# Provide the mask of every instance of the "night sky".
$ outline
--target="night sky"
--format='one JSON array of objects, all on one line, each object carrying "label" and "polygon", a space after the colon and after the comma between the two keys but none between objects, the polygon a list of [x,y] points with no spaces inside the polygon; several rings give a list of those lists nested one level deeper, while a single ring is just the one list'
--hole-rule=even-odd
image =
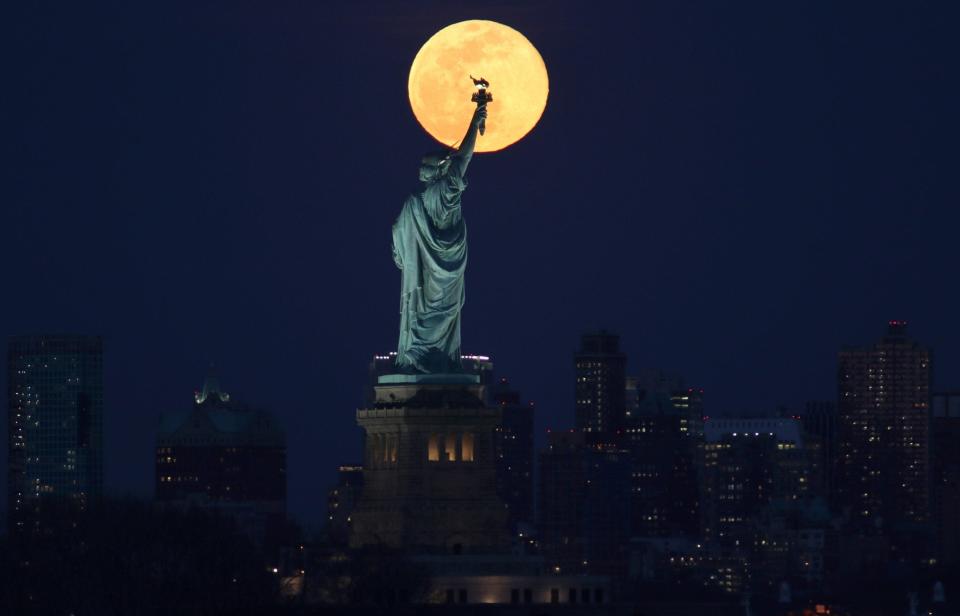
[{"label": "night sky", "polygon": [[1,15],[0,176],[0,335],[66,331],[106,336],[106,482],[109,493],[151,497],[155,431],[161,411],[188,408],[211,361],[234,398],[275,410],[288,431],[289,506],[303,523],[318,524],[336,465],[360,459],[354,411],[361,402],[368,360],[396,346],[400,274],[391,260],[390,227],[417,178],[419,156],[436,147],[411,114],[406,95],[407,69],[422,43],[443,26],[472,17],[501,21],[523,32],[543,54],[552,84],[546,111],[535,131],[506,151],[475,157],[463,201],[470,242],[462,350],[493,356],[497,370],[538,405],[538,430],[573,422],[573,352],[583,329],[604,327],[620,333],[631,366],[672,369],[705,389],[708,414],[730,414],[835,397],[836,352],[841,345],[873,342],[891,318],[908,319],[912,336],[934,347],[936,388],[960,388],[960,320],[958,316],[958,42],[956,9],[922,3],[759,2],[755,3],[361,2],[16,3]]}]

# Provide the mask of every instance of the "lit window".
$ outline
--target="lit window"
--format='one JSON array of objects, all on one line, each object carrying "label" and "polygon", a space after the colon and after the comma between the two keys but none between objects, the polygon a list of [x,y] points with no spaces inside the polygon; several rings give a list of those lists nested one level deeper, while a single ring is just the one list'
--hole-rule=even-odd
[{"label": "lit window", "polygon": [[444,446],[444,458],[446,461],[453,462],[457,460],[456,443],[457,439],[455,434],[448,434],[445,439]]},{"label": "lit window", "polygon": [[474,435],[471,433],[466,433],[462,435],[461,450],[461,460],[465,462],[474,462]]},{"label": "lit window", "polygon": [[439,445],[439,439],[438,435],[434,434],[430,436],[428,443],[428,461],[435,461],[435,462],[440,460]]}]

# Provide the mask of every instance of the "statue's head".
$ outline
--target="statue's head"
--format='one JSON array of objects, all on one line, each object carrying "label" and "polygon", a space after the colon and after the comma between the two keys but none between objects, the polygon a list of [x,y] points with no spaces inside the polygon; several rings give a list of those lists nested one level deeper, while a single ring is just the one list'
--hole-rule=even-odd
[{"label": "statue's head", "polygon": [[450,164],[450,158],[454,152],[453,150],[444,150],[427,154],[422,158],[419,173],[419,179],[423,182],[430,182],[446,174]]}]

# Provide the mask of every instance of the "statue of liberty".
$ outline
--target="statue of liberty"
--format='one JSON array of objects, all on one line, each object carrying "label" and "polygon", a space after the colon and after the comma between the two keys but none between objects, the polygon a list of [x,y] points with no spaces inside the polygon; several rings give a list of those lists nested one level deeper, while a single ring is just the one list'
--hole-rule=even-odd
[{"label": "statue of liberty", "polygon": [[483,132],[483,124],[487,114],[485,100],[480,100],[459,148],[423,156],[419,172],[420,186],[418,192],[408,196],[392,229],[394,263],[402,270],[400,334],[395,368],[402,373],[444,374],[461,372],[460,355],[460,314],[465,301],[464,276],[467,259],[466,229],[461,210],[461,195],[466,186],[465,173],[473,154],[478,131]]}]

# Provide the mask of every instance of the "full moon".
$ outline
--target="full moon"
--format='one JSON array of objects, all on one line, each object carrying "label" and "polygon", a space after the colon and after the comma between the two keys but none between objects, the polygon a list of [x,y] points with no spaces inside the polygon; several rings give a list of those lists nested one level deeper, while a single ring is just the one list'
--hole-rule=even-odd
[{"label": "full moon", "polygon": [[508,26],[488,20],[468,20],[447,26],[432,36],[417,53],[409,72],[408,93],[412,109],[417,120],[430,135],[446,146],[454,146],[464,135],[476,106],[470,99],[475,90],[471,77],[487,79],[493,99],[487,106],[486,134],[477,138],[475,152],[490,152],[503,149],[524,137],[538,122],[545,108],[549,88],[546,67],[539,53],[526,37]]}]

